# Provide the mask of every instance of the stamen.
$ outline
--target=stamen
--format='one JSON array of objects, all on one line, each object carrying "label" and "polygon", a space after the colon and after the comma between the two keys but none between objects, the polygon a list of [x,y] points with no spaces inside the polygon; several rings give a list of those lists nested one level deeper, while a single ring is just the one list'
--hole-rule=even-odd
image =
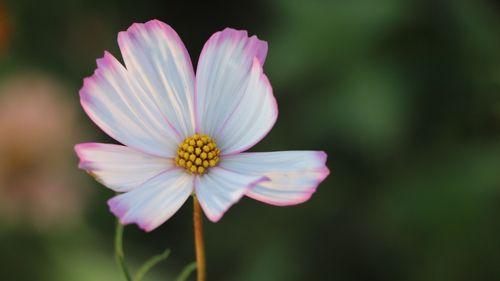
[{"label": "stamen", "polygon": [[194,135],[186,138],[183,142],[179,144],[175,161],[176,165],[185,169],[190,173],[202,175],[211,167],[216,166],[219,161],[220,150],[213,139],[206,135],[194,134]]}]

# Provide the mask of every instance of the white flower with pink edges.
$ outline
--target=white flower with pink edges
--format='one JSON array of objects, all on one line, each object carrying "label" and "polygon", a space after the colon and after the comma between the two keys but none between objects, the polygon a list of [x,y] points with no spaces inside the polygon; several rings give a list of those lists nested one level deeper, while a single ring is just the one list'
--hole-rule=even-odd
[{"label": "white flower with pink edges", "polygon": [[278,110],[269,80],[263,72],[263,66],[267,53],[267,43],[254,36],[248,37],[247,32],[227,28],[212,35],[203,47],[195,74],[188,52],[178,35],[170,26],[156,19],[143,24],[133,24],[128,30],[119,33],[118,42],[124,65],[107,51],[97,62],[97,68],[92,76],[85,79],[80,94],[81,104],[88,116],[108,135],[122,144],[84,143],[76,145],[75,149],[80,159],[79,167],[87,171],[104,185],[120,194],[107,201],[111,211],[124,224],[135,223],[145,231],[152,231],[170,218],[184,203],[191,194],[195,194],[206,216],[213,222],[218,221],[228,209],[245,195],[268,204],[282,206],[298,204],[308,200],[329,173],[326,163],[326,153],[319,151],[245,152],[261,140],[272,128],[277,118]]}]

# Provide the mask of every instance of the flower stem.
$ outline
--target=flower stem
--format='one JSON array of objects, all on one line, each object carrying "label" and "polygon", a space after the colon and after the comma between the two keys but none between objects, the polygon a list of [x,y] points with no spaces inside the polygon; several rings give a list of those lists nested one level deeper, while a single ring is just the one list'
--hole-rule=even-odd
[{"label": "flower stem", "polygon": [[124,228],[122,224],[120,223],[118,219],[117,219],[116,223],[115,234],[115,239],[114,243],[115,249],[115,257],[118,264],[123,273],[126,280],[128,281],[132,281],[132,279],[129,271],[125,263],[124,257],[123,244],[123,234]]},{"label": "flower stem", "polygon": [[195,247],[196,253],[197,275],[197,281],[206,281],[206,267],[205,252],[203,235],[202,220],[202,216],[201,207],[197,198],[194,194],[193,196],[193,213],[194,233]]}]

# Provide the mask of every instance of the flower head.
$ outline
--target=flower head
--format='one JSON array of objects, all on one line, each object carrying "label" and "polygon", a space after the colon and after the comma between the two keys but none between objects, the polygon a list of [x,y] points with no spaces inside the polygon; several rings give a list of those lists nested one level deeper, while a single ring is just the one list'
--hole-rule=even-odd
[{"label": "flower head", "polygon": [[258,153],[243,153],[262,139],[274,125],[278,112],[270,83],[263,71],[263,66],[267,52],[267,43],[254,36],[248,37],[247,32],[228,28],[212,35],[203,48],[195,75],[189,55],[176,32],[168,25],[155,19],[144,24],[134,24],[126,31],[118,33],[118,42],[125,66],[107,52],[97,62],[97,69],[91,77],[85,79],[80,94],[82,106],[90,118],[105,132],[123,145],[92,143],[78,144],[75,149],[80,159],[80,168],[86,170],[107,187],[121,193],[108,201],[111,210],[124,224],[135,223],[147,231],[156,228],[172,216],[194,191],[208,219],[215,221],[219,220],[227,209],[244,195],[274,205],[291,205],[306,201],[329,172],[325,165],[326,153],[316,151],[293,151]]}]

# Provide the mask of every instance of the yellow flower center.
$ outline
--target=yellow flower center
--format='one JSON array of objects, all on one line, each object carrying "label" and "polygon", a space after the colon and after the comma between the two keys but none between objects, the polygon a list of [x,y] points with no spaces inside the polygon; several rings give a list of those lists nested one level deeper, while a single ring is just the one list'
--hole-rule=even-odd
[{"label": "yellow flower center", "polygon": [[187,137],[184,141],[179,144],[175,161],[176,165],[185,169],[190,173],[202,175],[209,169],[207,168],[216,166],[219,161],[220,150],[213,139],[207,135],[195,134],[193,136]]}]

